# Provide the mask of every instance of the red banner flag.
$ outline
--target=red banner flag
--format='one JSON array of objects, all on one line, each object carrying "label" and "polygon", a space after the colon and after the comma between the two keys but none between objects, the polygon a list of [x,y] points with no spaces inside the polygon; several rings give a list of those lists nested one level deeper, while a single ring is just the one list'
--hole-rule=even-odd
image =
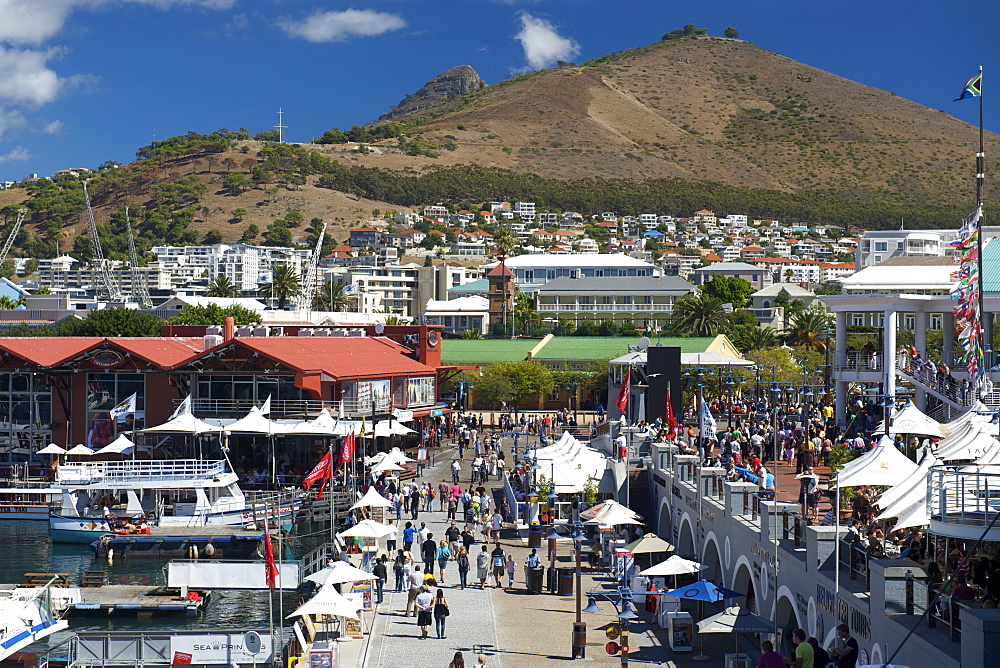
[{"label": "red banner flag", "polygon": [[356,448],[356,437],[352,432],[345,437],[341,450],[339,458],[339,462],[343,464],[350,462],[354,455]]},{"label": "red banner flag", "polygon": [[278,568],[275,561],[271,537],[269,533],[267,523],[265,518],[264,529],[265,531],[264,544],[265,581],[270,591],[274,591],[276,587],[276,578],[278,574]]},{"label": "red banner flag", "polygon": [[627,368],[623,381],[621,389],[615,402],[616,405],[620,410],[623,415],[625,414],[627,409],[630,389],[630,368]]},{"label": "red banner flag", "polygon": [[308,491],[316,481],[322,481],[324,482],[332,477],[332,460],[331,453],[328,451],[318,463],[303,480],[303,487]]},{"label": "red banner flag", "polygon": [[673,410],[668,387],[668,392],[666,397],[665,410],[665,419],[667,430],[667,437],[670,438],[677,436],[677,431],[678,423]]}]

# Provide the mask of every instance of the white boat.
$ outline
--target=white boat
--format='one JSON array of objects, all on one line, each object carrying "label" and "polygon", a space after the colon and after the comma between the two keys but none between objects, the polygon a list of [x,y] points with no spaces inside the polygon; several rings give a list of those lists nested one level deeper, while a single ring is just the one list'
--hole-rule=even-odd
[{"label": "white boat", "polygon": [[141,515],[149,525],[163,527],[242,526],[255,521],[266,508],[267,517],[276,524],[289,520],[294,509],[293,501],[286,496],[283,503],[272,498],[264,502],[249,502],[238,484],[238,476],[230,470],[226,461],[180,460],[85,462],[65,464],[58,469],[53,486],[61,490],[61,509],[50,512],[49,519],[52,538],[55,542],[90,543],[105,534],[123,531],[121,527]]},{"label": "white boat", "polygon": [[44,521],[49,518],[50,510],[58,509],[61,499],[62,490],[57,488],[8,487],[10,488],[0,488],[0,520],[39,520]]},{"label": "white boat", "polygon": [[0,591],[0,662],[29,645],[53,633],[67,628],[68,624],[52,612],[49,597],[50,587],[34,589],[21,589]]}]

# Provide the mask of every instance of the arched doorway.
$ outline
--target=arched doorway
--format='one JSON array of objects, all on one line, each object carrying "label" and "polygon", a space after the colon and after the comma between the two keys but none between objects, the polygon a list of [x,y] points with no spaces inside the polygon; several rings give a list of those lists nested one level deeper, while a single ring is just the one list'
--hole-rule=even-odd
[{"label": "arched doorway", "polygon": [[660,505],[657,520],[657,536],[668,542],[673,542],[672,526],[671,517],[671,513],[669,505],[665,501]]},{"label": "arched doorway", "polygon": [[701,560],[700,561],[705,567],[700,576],[721,586],[725,586],[725,575],[721,559],[721,553],[714,533],[710,532],[706,539]]},{"label": "arched doorway", "polygon": [[737,563],[731,589],[745,596],[745,607],[753,612],[757,613],[757,595],[749,564],[745,556],[741,556],[737,561]]},{"label": "arched doorway", "polygon": [[697,559],[696,551],[694,543],[693,527],[689,518],[686,514],[681,522],[679,541],[677,547],[677,554],[683,557]]}]

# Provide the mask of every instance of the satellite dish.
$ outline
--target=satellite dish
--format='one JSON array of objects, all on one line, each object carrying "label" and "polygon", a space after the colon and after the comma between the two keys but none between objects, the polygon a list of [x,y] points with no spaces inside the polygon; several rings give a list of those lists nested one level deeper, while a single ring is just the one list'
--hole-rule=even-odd
[{"label": "satellite dish", "polygon": [[650,343],[650,339],[645,336],[639,338],[638,342],[637,347],[640,352],[645,352],[648,348]]},{"label": "satellite dish", "polygon": [[255,655],[261,652],[263,644],[260,635],[254,631],[250,631],[245,634],[243,639],[244,643],[244,649],[247,654]]},{"label": "satellite dish", "polygon": [[385,326],[381,323],[377,323],[374,328],[375,332],[380,335],[384,332]]}]

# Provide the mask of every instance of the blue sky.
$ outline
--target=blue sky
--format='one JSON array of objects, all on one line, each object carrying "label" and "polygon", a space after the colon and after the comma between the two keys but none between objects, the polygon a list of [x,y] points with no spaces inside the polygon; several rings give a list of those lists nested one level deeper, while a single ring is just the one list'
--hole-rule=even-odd
[{"label": "blue sky", "polygon": [[663,0],[360,0],[348,3],[325,0],[0,0],[0,180],[20,180],[32,172],[45,175],[66,167],[94,167],[106,160],[131,161],[138,146],[192,130],[205,133],[221,128],[260,130],[275,126],[279,107],[283,109],[288,141],[307,141],[328,129],[367,123],[438,73],[456,65],[471,64],[488,83],[562,60],[578,61],[657,41],[665,32],[691,22],[718,36],[729,25],[737,28],[745,40],[795,59],[976,123],[977,102],[951,103],[979,65],[985,66],[986,128],[1000,131],[1000,104],[990,105],[991,71],[1000,72],[993,32],[1000,19],[1000,4],[991,2],[896,0],[817,2],[802,0],[720,0],[682,3]]}]

